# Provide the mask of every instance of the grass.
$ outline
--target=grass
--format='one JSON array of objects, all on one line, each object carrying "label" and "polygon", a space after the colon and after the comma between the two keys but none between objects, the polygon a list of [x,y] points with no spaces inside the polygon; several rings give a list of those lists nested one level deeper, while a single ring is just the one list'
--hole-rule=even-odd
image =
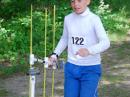
[{"label": "grass", "polygon": [[[127,73],[123,72],[125,73],[123,74],[118,73],[119,72],[120,72],[120,68],[116,68],[116,70],[113,70],[109,70],[112,72],[106,73],[104,70],[104,74],[102,80],[100,84],[99,91],[99,97],[128,97],[130,96],[130,92],[129,87],[130,89],[130,84],[124,83],[122,82],[126,80],[127,82],[129,78],[128,79],[126,75],[125,74]],[[115,71],[117,72],[117,74],[118,75],[113,75],[113,71],[115,74]],[[127,68],[126,66],[125,70]],[[130,70],[130,68],[127,69]]]},{"label": "grass", "polygon": [[14,65],[16,66],[4,67],[0,67],[0,76],[7,77],[16,73],[22,73],[23,71],[23,73],[27,72],[28,67],[26,66],[28,65]]},{"label": "grass", "polygon": [[124,88],[121,86],[119,85],[121,84],[112,84],[108,85],[101,85],[99,89],[99,97],[129,97],[130,96],[130,92],[129,89]]},{"label": "grass", "polygon": [[118,33],[113,33],[108,35],[110,40],[113,41],[121,41],[125,40],[126,34],[126,33],[123,35],[118,35]]},{"label": "grass", "polygon": [[100,84],[99,91],[99,97],[130,97],[130,84],[128,83],[130,75],[130,59],[129,61],[130,55],[130,46],[129,44],[130,42],[122,41],[113,41],[112,43],[111,41],[111,46],[109,50],[102,55],[103,57],[102,56],[103,62],[103,75],[102,80]]},{"label": "grass", "polygon": [[0,97],[6,97],[8,93],[8,91],[4,89],[0,89]]}]

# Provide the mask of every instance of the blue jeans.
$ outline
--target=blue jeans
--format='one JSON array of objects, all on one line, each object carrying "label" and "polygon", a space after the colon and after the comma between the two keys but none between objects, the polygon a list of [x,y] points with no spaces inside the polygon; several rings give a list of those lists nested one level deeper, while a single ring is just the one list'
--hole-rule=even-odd
[{"label": "blue jeans", "polygon": [[99,64],[92,66],[80,66],[72,64],[68,62],[65,65],[65,72],[64,79],[65,77],[64,88],[64,97],[98,97],[97,93],[97,89],[99,81],[100,81],[102,69],[101,71],[101,65]]}]

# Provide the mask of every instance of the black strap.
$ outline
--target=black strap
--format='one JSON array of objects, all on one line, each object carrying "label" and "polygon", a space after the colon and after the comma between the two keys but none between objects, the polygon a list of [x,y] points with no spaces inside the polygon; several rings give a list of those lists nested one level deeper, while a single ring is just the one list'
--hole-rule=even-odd
[{"label": "black strap", "polygon": [[51,55],[56,55],[57,59],[59,57],[58,54],[57,54],[53,52]]}]

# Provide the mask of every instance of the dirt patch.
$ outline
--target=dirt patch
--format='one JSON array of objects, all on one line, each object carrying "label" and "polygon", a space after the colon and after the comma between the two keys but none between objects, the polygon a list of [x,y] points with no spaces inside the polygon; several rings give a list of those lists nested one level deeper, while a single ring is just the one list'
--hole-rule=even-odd
[{"label": "dirt patch", "polygon": [[[5,97],[28,97],[29,93],[29,76],[25,75],[16,75],[18,76],[13,76],[5,79],[4,82],[4,89],[8,91],[8,95]],[[62,97],[63,95],[63,70],[58,71],[57,69],[55,72],[55,88],[54,93],[55,91],[55,97]],[[44,97],[42,96],[43,92],[43,73],[40,73],[42,74],[36,76],[36,97]],[[51,70],[47,70],[46,86],[46,97],[51,97],[51,93],[52,81],[52,72]]]}]

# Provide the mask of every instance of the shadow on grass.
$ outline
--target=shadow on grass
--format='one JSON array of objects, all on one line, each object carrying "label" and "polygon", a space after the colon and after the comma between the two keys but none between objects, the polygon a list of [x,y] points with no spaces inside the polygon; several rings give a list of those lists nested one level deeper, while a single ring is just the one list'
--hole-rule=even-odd
[{"label": "shadow on grass", "polygon": [[110,49],[107,52],[103,53],[103,58],[102,56],[103,62],[103,76],[99,89],[100,96],[98,97],[130,97],[130,81],[129,83],[130,75],[130,58],[129,60],[130,56],[130,42],[129,42],[123,41],[125,42],[112,42],[111,45]]},{"label": "shadow on grass", "polygon": [[130,90],[123,87],[122,88],[122,84],[111,84],[109,85],[101,85],[99,89],[99,97],[130,97]]}]

